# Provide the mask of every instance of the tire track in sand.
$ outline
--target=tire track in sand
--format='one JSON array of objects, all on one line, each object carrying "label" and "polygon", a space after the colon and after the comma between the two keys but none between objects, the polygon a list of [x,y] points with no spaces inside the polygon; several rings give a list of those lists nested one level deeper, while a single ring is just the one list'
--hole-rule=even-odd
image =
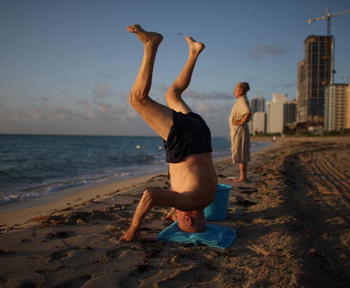
[{"label": "tire track in sand", "polygon": [[348,177],[342,172],[341,172],[334,167],[336,166],[332,166],[329,160],[324,157],[319,157],[319,162],[322,167],[324,167],[324,171],[329,174],[333,176],[334,180],[333,185],[338,188],[336,190],[341,198],[344,199],[347,204],[347,207],[350,207],[350,199],[348,195],[346,195],[346,192],[350,191],[350,182],[349,177]]},{"label": "tire track in sand", "polygon": [[350,217],[347,213],[343,213],[343,211],[349,211],[350,207],[350,200],[346,192],[350,191],[350,182],[348,177],[341,171],[336,169],[326,157],[322,151],[318,151],[313,153],[307,157],[312,161],[312,165],[309,165],[309,171],[311,172],[308,177],[315,178],[310,182],[315,183],[314,187],[317,191],[314,192],[319,196],[319,200],[323,202],[337,214],[341,217],[348,222],[350,222]]}]

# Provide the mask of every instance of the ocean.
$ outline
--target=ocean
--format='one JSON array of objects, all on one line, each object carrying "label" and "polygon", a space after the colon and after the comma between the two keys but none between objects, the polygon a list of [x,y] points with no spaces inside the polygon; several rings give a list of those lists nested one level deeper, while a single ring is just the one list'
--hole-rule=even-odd
[{"label": "ocean", "polygon": [[[107,181],[119,181],[130,178],[167,171],[163,141],[158,137],[116,136],[69,136],[47,135],[0,135],[0,207],[8,202],[23,201],[39,197],[43,197],[60,190],[90,184],[101,183]],[[212,137],[213,158],[217,159],[230,156],[230,140],[225,138]],[[269,144],[264,142],[251,142],[251,152],[259,150]]]}]

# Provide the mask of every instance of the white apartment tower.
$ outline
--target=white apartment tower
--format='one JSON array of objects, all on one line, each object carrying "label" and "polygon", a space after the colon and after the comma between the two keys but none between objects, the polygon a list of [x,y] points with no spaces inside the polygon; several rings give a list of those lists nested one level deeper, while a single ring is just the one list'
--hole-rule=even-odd
[{"label": "white apartment tower", "polygon": [[347,94],[348,84],[334,84],[326,86],[325,95],[325,116],[324,114],[325,120],[325,130],[330,131],[334,130],[338,131],[346,129],[347,123]]},{"label": "white apartment tower", "polygon": [[253,122],[252,120],[251,134],[256,135],[260,133],[265,134],[266,132],[266,113],[264,112],[255,112],[252,118]]},{"label": "white apartment tower", "polygon": [[267,133],[283,133],[284,123],[284,104],[286,103],[287,99],[287,94],[272,94],[273,98],[272,101],[267,103]]}]

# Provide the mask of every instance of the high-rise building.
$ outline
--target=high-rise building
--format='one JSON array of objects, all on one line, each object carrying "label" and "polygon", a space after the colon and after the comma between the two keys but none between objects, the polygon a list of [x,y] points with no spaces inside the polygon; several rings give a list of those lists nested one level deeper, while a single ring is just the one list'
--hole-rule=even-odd
[{"label": "high-rise building", "polygon": [[345,129],[347,124],[347,96],[348,84],[334,84],[326,87],[325,94],[325,128],[328,132],[334,130],[339,131]]},{"label": "high-rise building", "polygon": [[260,133],[265,134],[266,132],[266,113],[264,112],[256,112],[253,114],[252,121],[252,126],[251,130],[250,130],[253,135],[256,135]]},{"label": "high-rise building", "polygon": [[294,101],[287,101],[284,105],[284,116],[283,114],[284,122],[284,126],[297,122],[297,102],[293,100]]},{"label": "high-rise building", "polygon": [[265,112],[265,98],[263,97],[254,97],[254,98],[250,100],[250,106],[252,115],[257,112]]},{"label": "high-rise building", "polygon": [[305,122],[310,126],[323,126],[324,122],[325,89],[328,85],[333,83],[333,36],[310,36],[305,39],[304,43],[305,59],[299,63],[298,72],[298,117],[300,122]]},{"label": "high-rise building", "polygon": [[284,123],[284,105],[286,102],[287,94],[272,94],[273,98],[272,101],[267,103],[267,132],[270,133],[283,133]]},{"label": "high-rise building", "polygon": [[298,67],[298,73],[297,77],[298,81],[297,90],[297,121],[300,122],[307,122],[307,114],[306,93],[304,93],[305,78],[304,73],[305,75],[305,61],[303,60],[299,62]]},{"label": "high-rise building", "polygon": [[[250,130],[253,135],[256,135],[256,133],[265,133],[266,131],[266,124],[265,117],[263,122],[261,122],[262,120],[262,115],[265,115],[265,98],[260,96],[255,96],[254,98],[250,100],[251,116],[250,120],[251,120],[248,125]],[[264,113],[258,115],[260,116],[256,116],[257,113]],[[260,122],[258,124],[257,120],[258,121]]]},{"label": "high-rise building", "polygon": [[350,129],[350,84],[349,82],[347,89],[347,93],[346,108],[347,106],[346,111],[346,127],[344,128],[349,129]]}]

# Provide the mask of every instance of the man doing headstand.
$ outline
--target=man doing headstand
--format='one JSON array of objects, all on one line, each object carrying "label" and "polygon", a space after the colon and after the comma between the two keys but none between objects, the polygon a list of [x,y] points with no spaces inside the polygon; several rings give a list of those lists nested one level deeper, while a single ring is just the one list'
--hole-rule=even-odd
[{"label": "man doing headstand", "polygon": [[213,201],[217,188],[217,178],[212,159],[211,135],[208,127],[202,118],[197,114],[193,113],[189,107],[182,98],[181,94],[189,86],[194,68],[199,55],[205,47],[202,43],[196,41],[190,37],[185,37],[189,48],[189,55],[185,65],[175,81],[166,92],[167,107],[152,100],[149,95],[151,87],[153,70],[158,47],[163,38],[160,34],[143,30],[138,24],[126,27],[128,31],[135,34],[143,44],[144,52],[141,64],[130,94],[130,103],[152,129],[163,139],[166,153],[166,160],[169,164],[169,169],[171,184],[171,189],[146,189],[136,208],[130,227],[120,239],[124,241],[130,241],[141,240],[140,227],[143,220],[153,206],[164,206],[172,208],[167,218],[178,221],[179,229],[191,233],[204,231],[206,227],[206,222],[203,209]]}]

